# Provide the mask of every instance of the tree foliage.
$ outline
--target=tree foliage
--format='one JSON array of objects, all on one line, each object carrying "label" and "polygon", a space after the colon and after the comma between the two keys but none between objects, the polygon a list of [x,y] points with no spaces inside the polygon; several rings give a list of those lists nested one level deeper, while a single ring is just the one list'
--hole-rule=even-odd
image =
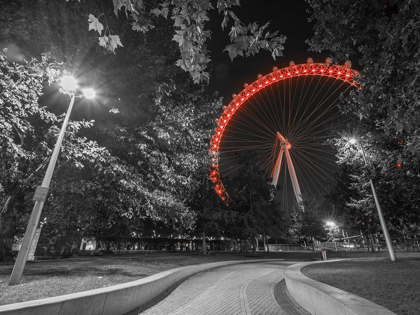
[{"label": "tree foliage", "polygon": [[357,58],[361,68],[359,81],[362,87],[341,103],[340,111],[350,120],[346,134],[339,134],[334,141],[339,151],[340,162],[345,170],[351,163],[363,168],[359,151],[350,148],[343,142],[353,136],[359,138],[359,143],[364,147],[369,165],[368,169],[361,172],[355,172],[346,189],[355,191],[357,197],[353,193],[348,197],[356,199],[346,200],[349,208],[362,210],[364,217],[374,213],[367,179],[373,178],[384,209],[386,220],[390,222],[391,228],[399,231],[419,223],[420,216],[419,204],[420,148],[420,138],[419,129],[420,117],[419,86],[418,81],[420,49],[419,19],[420,5],[418,1],[355,1],[351,2],[335,1],[320,2],[308,0],[311,8],[311,20],[314,24],[314,37],[308,41],[314,51],[328,50],[338,60]]},{"label": "tree foliage", "polygon": [[256,236],[272,236],[279,235],[284,224],[281,219],[278,209],[278,205],[273,201],[274,189],[270,184],[271,181],[265,172],[251,162],[253,158],[252,152],[237,156],[238,161],[242,165],[231,179],[225,181],[230,189],[230,194],[232,197],[232,204],[228,205],[228,217],[231,221],[228,229],[234,238],[246,238],[251,237],[254,244]]},{"label": "tree foliage", "polygon": [[313,197],[305,195],[301,204],[295,204],[293,207],[293,211],[289,219],[288,226],[288,233],[295,241],[299,241],[301,239],[313,244],[313,240],[317,239],[318,240],[325,238],[326,234],[325,225],[327,221],[333,215],[325,202],[318,200]]},{"label": "tree foliage", "polygon": [[[2,109],[11,115],[1,115],[3,131],[9,151],[4,151],[2,182],[1,199],[5,225],[9,226],[8,235],[2,235],[8,249],[14,234],[21,233],[32,205],[31,198],[35,186],[39,184],[63,118],[60,114],[69,102],[67,98],[58,95],[56,84],[50,87],[43,85],[45,74],[58,74],[59,69],[68,68],[84,86],[93,81],[98,89],[98,98],[90,104],[85,101],[77,102],[71,116],[79,121],[70,121],[44,212],[46,223],[64,229],[79,229],[86,235],[99,236],[144,235],[148,225],[166,225],[168,229],[181,230],[193,227],[196,214],[190,209],[189,200],[208,170],[207,147],[216,117],[222,105],[220,100],[206,92],[204,88],[193,84],[186,74],[172,64],[173,54],[171,49],[167,49],[171,39],[164,27],[149,35],[142,35],[143,41],[138,44],[133,32],[124,33],[126,48],[117,55],[101,53],[95,46],[87,45],[89,35],[82,44],[76,31],[69,33],[77,24],[84,35],[81,13],[99,7],[94,3],[86,3],[87,7],[60,2],[44,3],[18,3],[13,5],[17,10],[4,11],[7,22],[12,24],[13,16],[33,16],[34,30],[21,29],[22,33],[15,33],[14,28],[2,29],[2,43],[15,43],[25,55],[44,56],[43,64],[33,60],[43,77],[37,79],[13,50],[8,52],[8,61],[2,55],[2,65],[5,72],[13,72],[2,95],[5,105]],[[51,46],[29,45],[34,41],[28,32],[38,33],[40,25],[45,28],[45,36],[38,37],[43,44],[50,40]],[[41,12],[49,6],[56,8],[48,23],[34,12]],[[124,30],[128,20],[120,19],[111,24],[118,30]],[[67,61],[56,68],[47,63],[48,58]],[[74,46],[83,51],[84,58],[76,58],[78,54],[72,54]],[[60,25],[60,13],[69,12],[66,16],[66,26]],[[63,36],[63,41],[52,34],[54,28]],[[95,118],[95,122],[80,120],[85,117]],[[31,179],[21,190],[26,175]],[[10,187],[13,183],[18,188],[12,192]],[[21,64],[11,64],[11,60],[18,60]],[[19,194],[20,203],[13,202]],[[25,139],[25,146],[21,145],[21,137]],[[27,82],[28,86],[16,83]]]},{"label": "tree foliage", "polygon": [[[249,56],[258,53],[261,48],[270,51],[274,59],[282,55],[283,45],[286,39],[276,31],[271,33],[266,29],[270,23],[260,26],[256,22],[245,25],[234,12],[234,7],[240,6],[240,0],[219,0],[214,4],[209,0],[165,0],[161,1],[125,0],[113,0],[115,14],[118,19],[124,13],[131,23],[132,30],[144,33],[153,30],[159,18],[169,19],[173,21],[173,39],[178,45],[180,56],[176,63],[179,67],[188,72],[196,83],[209,80],[208,65],[210,58],[206,45],[211,36],[211,30],[205,28],[210,20],[210,11],[216,8],[219,14],[223,15],[223,20],[221,26],[223,30],[230,25],[229,37],[232,42],[225,49],[232,60],[237,56]],[[88,29],[99,32],[99,45],[114,53],[117,47],[122,45],[119,35],[111,34],[111,29],[108,23],[109,17],[105,11],[98,14],[89,14]]]}]

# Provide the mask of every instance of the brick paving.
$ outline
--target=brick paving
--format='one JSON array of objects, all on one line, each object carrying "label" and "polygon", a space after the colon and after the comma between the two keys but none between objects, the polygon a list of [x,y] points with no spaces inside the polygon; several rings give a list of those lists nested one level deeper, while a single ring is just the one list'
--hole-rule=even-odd
[{"label": "brick paving", "polygon": [[233,265],[205,271],[191,277],[184,281],[164,299],[145,311],[135,314],[150,315],[304,315],[309,314],[292,300],[285,287],[280,284],[284,282],[284,270],[291,262],[275,261],[265,263],[243,264]]}]

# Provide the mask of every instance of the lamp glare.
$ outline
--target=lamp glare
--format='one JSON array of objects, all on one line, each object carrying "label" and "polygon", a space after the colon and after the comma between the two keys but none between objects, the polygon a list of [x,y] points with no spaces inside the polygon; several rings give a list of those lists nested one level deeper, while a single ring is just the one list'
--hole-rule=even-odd
[{"label": "lamp glare", "polygon": [[87,88],[82,90],[83,93],[86,98],[91,99],[95,97],[96,95],[96,94],[94,90],[90,88]]},{"label": "lamp glare", "polygon": [[65,76],[63,77],[62,77],[60,81],[61,81],[61,86],[62,86],[64,90],[69,91],[73,91],[77,89],[77,83],[76,79],[71,76]]}]

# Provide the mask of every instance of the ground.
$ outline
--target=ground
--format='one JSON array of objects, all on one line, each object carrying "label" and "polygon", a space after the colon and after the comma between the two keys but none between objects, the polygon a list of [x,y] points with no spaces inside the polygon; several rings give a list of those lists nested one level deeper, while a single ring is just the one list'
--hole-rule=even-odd
[{"label": "ground", "polygon": [[[227,260],[250,259],[255,259],[252,253],[224,252],[204,256],[194,252],[161,252],[157,253],[144,253],[128,255],[120,255],[88,256],[48,261],[28,262],[21,283],[16,286],[7,286],[13,264],[0,264],[0,305],[8,304],[89,290],[140,279],[162,271],[188,265]],[[320,264],[303,268],[303,273],[312,278],[358,295],[385,307],[399,314],[420,314],[420,285],[418,281],[420,277],[420,253],[413,253],[397,252],[398,262],[391,262],[388,257],[387,252],[376,253],[356,252],[327,252],[328,258],[357,258],[351,261],[335,262],[328,264]],[[281,258],[291,260],[320,260],[321,256],[319,252],[293,252],[265,253],[259,252],[256,257],[265,258]]]}]

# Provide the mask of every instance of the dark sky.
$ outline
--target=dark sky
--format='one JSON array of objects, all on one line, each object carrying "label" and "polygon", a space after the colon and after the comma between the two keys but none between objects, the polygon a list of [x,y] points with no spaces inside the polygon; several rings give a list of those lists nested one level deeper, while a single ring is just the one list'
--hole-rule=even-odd
[{"label": "dark sky", "polygon": [[312,36],[312,28],[308,21],[307,4],[304,0],[267,0],[255,1],[247,0],[241,2],[242,6],[236,12],[238,16],[244,23],[257,22],[261,25],[270,22],[268,29],[271,33],[278,29],[280,34],[286,35],[287,39],[284,46],[283,57],[277,57],[275,61],[269,52],[263,51],[252,57],[244,58],[239,56],[232,61],[230,59],[227,52],[223,52],[224,47],[229,44],[228,29],[222,32],[220,26],[223,17],[219,17],[212,30],[212,39],[210,43],[209,48],[212,53],[211,57],[214,70],[211,74],[210,89],[219,91],[221,95],[226,97],[225,103],[229,102],[232,93],[238,94],[243,88],[244,83],[251,83],[256,80],[258,74],[264,75],[270,73],[274,66],[281,68],[286,67],[292,59],[296,64],[301,63],[306,63],[307,57],[312,57],[315,62],[323,62],[328,55],[308,52],[309,47],[304,41]]}]

